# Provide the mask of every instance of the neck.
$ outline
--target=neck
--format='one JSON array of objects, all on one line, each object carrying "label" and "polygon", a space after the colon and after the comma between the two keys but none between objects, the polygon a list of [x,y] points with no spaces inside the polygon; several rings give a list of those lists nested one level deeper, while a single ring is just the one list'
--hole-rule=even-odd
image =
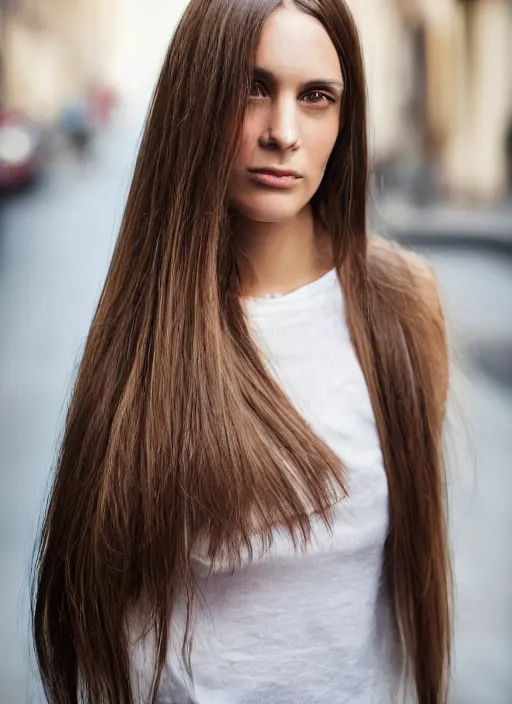
[{"label": "neck", "polygon": [[288,293],[317,279],[331,269],[333,265],[330,243],[327,233],[315,227],[311,211],[308,207],[291,219],[277,223],[256,222],[237,214],[234,222],[234,229],[237,246],[237,256],[241,282],[241,295],[251,297],[262,297]]}]

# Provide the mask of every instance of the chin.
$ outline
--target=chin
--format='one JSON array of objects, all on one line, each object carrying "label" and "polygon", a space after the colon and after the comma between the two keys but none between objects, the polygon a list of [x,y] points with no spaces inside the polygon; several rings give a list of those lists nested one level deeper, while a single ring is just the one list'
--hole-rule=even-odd
[{"label": "chin", "polygon": [[267,198],[263,199],[259,198],[251,202],[247,201],[232,204],[232,207],[243,216],[251,220],[258,222],[276,223],[285,221],[295,217],[304,209],[304,203],[298,203],[293,199],[289,199],[287,203],[285,198]]}]

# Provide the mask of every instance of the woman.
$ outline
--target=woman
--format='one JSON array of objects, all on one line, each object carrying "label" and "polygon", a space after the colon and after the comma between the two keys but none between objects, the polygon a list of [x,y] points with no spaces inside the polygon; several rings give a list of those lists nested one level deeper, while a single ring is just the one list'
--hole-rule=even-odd
[{"label": "woman", "polygon": [[445,702],[450,647],[449,566],[440,442],[447,383],[445,331],[433,274],[421,260],[366,234],[367,160],[364,70],[356,28],[343,0],[191,0],[172,40],[152,103],[116,250],[89,336],[71,404],[51,498],[43,530],[35,590],[34,633],[40,669],[50,702],[196,702],[200,704],[389,703],[408,693],[422,704]]}]

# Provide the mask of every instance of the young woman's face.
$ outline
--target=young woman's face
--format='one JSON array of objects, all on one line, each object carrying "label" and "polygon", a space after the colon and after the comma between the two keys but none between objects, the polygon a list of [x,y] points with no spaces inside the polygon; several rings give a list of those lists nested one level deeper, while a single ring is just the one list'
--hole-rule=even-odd
[{"label": "young woman's face", "polygon": [[341,69],[336,51],[326,31],[318,20],[296,9],[278,8],[264,25],[256,53],[253,84],[244,122],[243,137],[229,183],[228,194],[230,205],[244,216],[262,222],[279,222],[295,216],[308,204],[320,185],[329,157],[338,135],[343,87]]}]

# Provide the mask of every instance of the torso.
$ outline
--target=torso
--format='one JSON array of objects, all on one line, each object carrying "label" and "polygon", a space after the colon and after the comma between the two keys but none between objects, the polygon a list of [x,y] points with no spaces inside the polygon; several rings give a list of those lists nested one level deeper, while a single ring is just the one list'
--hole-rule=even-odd
[{"label": "torso", "polygon": [[[343,297],[334,270],[319,280],[274,300],[248,300],[248,309],[254,333],[273,370],[288,395],[319,436],[338,454],[345,468],[348,497],[341,496],[335,507],[332,534],[319,520],[313,519],[313,540],[304,553],[295,550],[288,536],[276,533],[272,548],[236,570],[210,565],[198,554],[194,563],[205,605],[198,605],[193,631],[192,681],[180,667],[176,651],[170,650],[158,701],[181,704],[389,704],[395,701],[399,672],[393,619],[382,575],[383,551],[388,528],[388,490],[380,446],[366,383],[352,347],[344,315]],[[178,604],[174,624],[174,643],[180,642],[182,605]]]}]

